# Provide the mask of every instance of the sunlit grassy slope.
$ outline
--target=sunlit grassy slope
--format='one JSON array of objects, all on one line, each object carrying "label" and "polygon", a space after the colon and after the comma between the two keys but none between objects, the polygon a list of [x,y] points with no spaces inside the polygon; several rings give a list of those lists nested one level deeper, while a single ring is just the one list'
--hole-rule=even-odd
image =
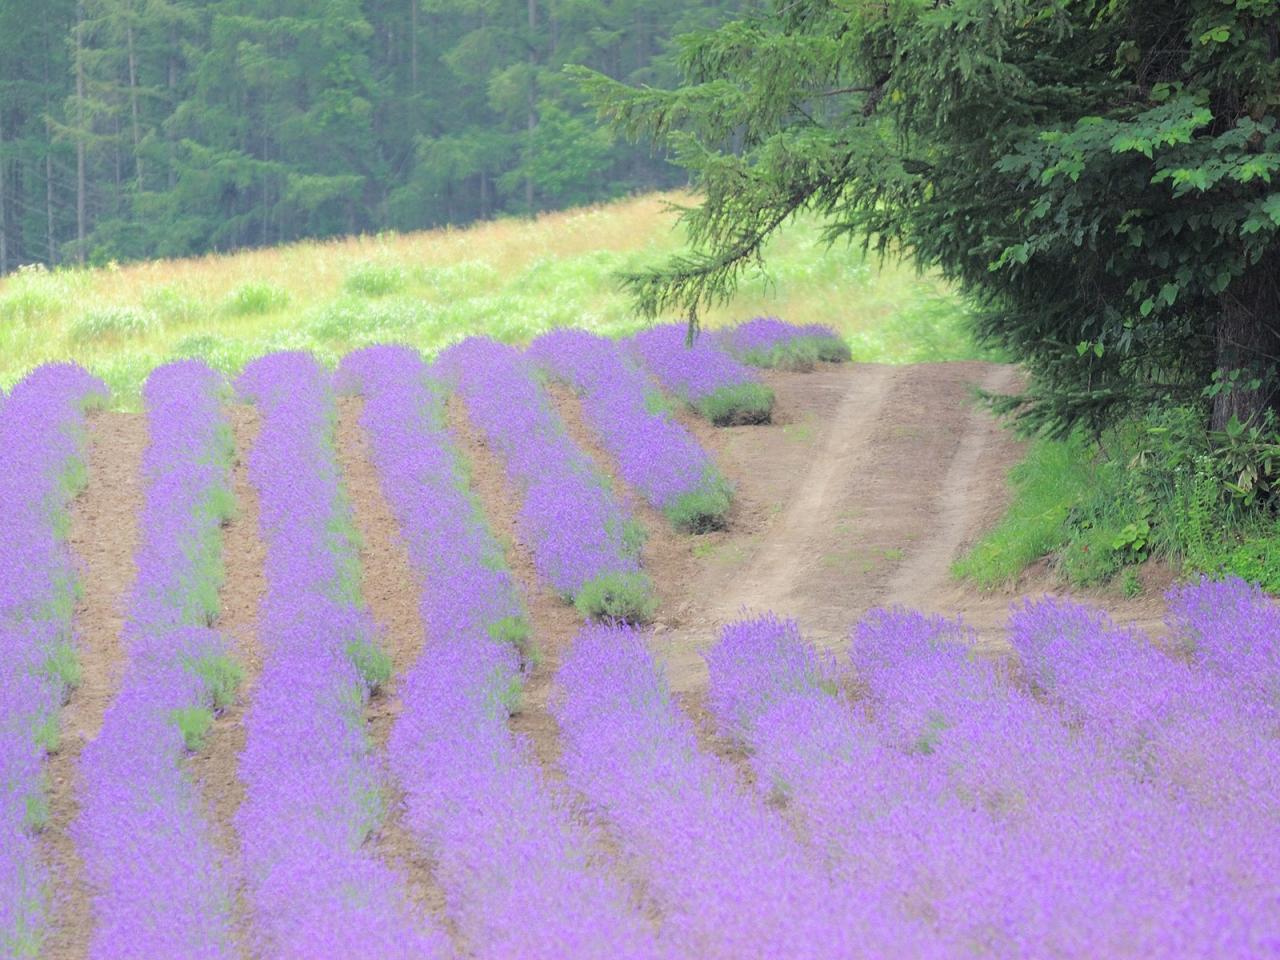
[{"label": "sunlit grassy slope", "polygon": [[[647,196],[602,206],[546,215],[534,221],[502,220],[459,230],[355,238],[181,261],[162,261],[87,271],[23,272],[0,281],[0,385],[6,388],[41,361],[73,358],[103,377],[115,391],[117,406],[135,406],[140,385],[151,368],[168,359],[197,355],[232,373],[253,357],[272,350],[303,348],[330,362],[356,346],[389,341],[408,343],[430,353],[466,335],[481,333],[520,343],[550,328],[569,324],[621,335],[639,326],[615,280],[616,272],[657,262],[682,245],[669,204],[673,196]],[[905,265],[864,261],[857,249],[822,245],[816,220],[802,219],[786,227],[767,252],[769,274],[750,278],[735,301],[705,318],[710,327],[768,312],[792,321],[829,323],[849,340],[856,359],[898,362],[965,358],[977,353],[964,332],[963,309],[944,284]]]}]

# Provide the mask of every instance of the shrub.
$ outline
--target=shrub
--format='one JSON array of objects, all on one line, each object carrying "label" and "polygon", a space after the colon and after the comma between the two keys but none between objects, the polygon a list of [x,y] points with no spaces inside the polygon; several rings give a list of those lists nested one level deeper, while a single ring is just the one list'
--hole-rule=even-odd
[{"label": "shrub", "polygon": [[203,682],[215,710],[220,711],[224,710],[234,702],[237,690],[243,679],[243,669],[226,654],[206,655],[190,664],[190,668]]},{"label": "shrub", "polygon": [[664,509],[664,513],[676,528],[685,532],[698,533],[722,529],[726,526],[728,513],[731,505],[731,490],[723,480],[716,480],[703,485],[680,496]]},{"label": "shrub", "polygon": [[610,572],[587,582],[580,588],[574,599],[575,606],[585,617],[598,620],[637,623],[649,622],[656,611],[657,603],[651,582],[647,575],[639,572]]},{"label": "shrub", "polygon": [[201,319],[206,315],[205,305],[198,299],[189,295],[180,287],[173,285],[167,285],[146,292],[143,296],[143,306],[166,325],[186,325]]},{"label": "shrub", "polygon": [[392,673],[392,663],[388,654],[368,638],[358,637],[348,641],[345,649],[348,657],[356,667],[362,678],[369,693],[375,693],[390,680]]},{"label": "shrub", "polygon": [[770,422],[775,398],[772,389],[760,383],[747,382],[724,386],[696,403],[698,412],[718,426],[760,424]]},{"label": "shrub", "polygon": [[398,292],[404,288],[407,282],[406,274],[401,267],[393,265],[364,264],[348,275],[343,284],[344,289],[350,293],[367,297],[381,297]]},{"label": "shrub", "polygon": [[224,301],[222,308],[225,314],[236,317],[265,315],[283,309],[289,302],[289,296],[286,291],[266,283],[252,282],[240,286],[231,292]]},{"label": "shrub", "polygon": [[212,711],[206,707],[197,706],[177,709],[173,712],[172,716],[182,735],[186,747],[189,751],[198,752],[202,749],[207,735],[213,723],[214,715]]},{"label": "shrub", "polygon": [[73,321],[68,328],[68,337],[73,342],[80,343],[119,338],[136,338],[145,336],[157,326],[157,317],[150,311],[133,307],[106,307],[85,314]]}]

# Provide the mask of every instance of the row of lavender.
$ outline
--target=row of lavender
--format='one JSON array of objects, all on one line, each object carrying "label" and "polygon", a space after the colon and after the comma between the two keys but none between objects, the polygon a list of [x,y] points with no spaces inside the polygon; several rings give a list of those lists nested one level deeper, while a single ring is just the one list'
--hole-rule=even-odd
[{"label": "row of lavender", "polygon": [[94,927],[89,956],[107,958],[130,956],[220,958],[233,956],[231,902],[234,876],[217,852],[199,794],[184,765],[189,750],[198,750],[216,711],[232,702],[240,674],[221,635],[210,627],[216,618],[221,580],[221,526],[231,515],[229,426],[221,408],[222,378],[200,362],[186,361],[156,369],[143,391],[148,413],[149,443],[144,459],[145,500],[141,520],[142,538],[123,637],[127,657],[119,690],[105,714],[101,730],[82,751],[80,815],[72,827],[94,895]]},{"label": "row of lavender", "polygon": [[[793,624],[767,617],[730,626],[709,656],[712,710],[721,726],[748,747],[758,793],[780,806],[814,858],[824,862],[845,903],[875,907],[856,916],[869,955],[1195,957],[1274,956],[1280,948],[1280,696],[1280,611],[1261,593],[1239,583],[1188,586],[1171,597],[1170,625],[1183,648],[1170,654],[1092,611],[1056,601],[1031,602],[1013,615],[1009,628],[1024,672],[1011,676],[1006,660],[975,658],[970,634],[959,624],[900,611],[873,613],[853,631],[849,671],[802,640]],[[622,632],[606,646],[611,658],[633,637]],[[846,693],[852,676],[865,695],[855,700]],[[582,650],[599,649],[598,640],[585,635]]]},{"label": "row of lavender", "polygon": [[[470,493],[452,434],[446,429],[442,396],[426,379],[426,367],[413,351],[385,346],[348,356],[339,377],[365,397],[363,416],[384,492],[396,515],[421,585],[420,606],[427,637],[419,662],[406,674],[400,689],[403,708],[389,740],[390,762],[406,792],[408,825],[424,846],[435,853],[436,872],[461,935],[477,957],[655,957],[651,932],[631,908],[623,885],[588,862],[589,845],[562,796],[549,788],[527,746],[512,737],[506,719],[518,701],[526,650],[523,612],[512,577]],[[467,357],[479,370],[482,357]],[[501,353],[493,362],[513,362]]]},{"label": "row of lavender", "polygon": [[444,934],[412,911],[399,878],[362,845],[383,815],[382,787],[364,724],[364,706],[372,690],[389,677],[390,665],[360,600],[358,562],[349,510],[340,486],[333,445],[334,402],[329,374],[308,355],[284,352],[251,363],[236,385],[243,397],[257,403],[262,425],[248,461],[250,478],[258,493],[267,590],[259,611],[258,634],[264,661],[253,700],[245,718],[246,740],[238,771],[246,796],[235,819],[259,954],[277,958],[360,956],[428,958],[448,955]]},{"label": "row of lavender", "polygon": [[77,589],[74,563],[65,541],[69,501],[84,482],[84,410],[106,399],[105,386],[73,364],[53,364],[38,369],[13,388],[0,407],[0,609],[0,955],[19,957],[37,955],[48,929],[49,885],[33,835],[47,823],[48,811],[42,767],[46,753],[58,749],[60,707],[79,677],[72,614]]}]

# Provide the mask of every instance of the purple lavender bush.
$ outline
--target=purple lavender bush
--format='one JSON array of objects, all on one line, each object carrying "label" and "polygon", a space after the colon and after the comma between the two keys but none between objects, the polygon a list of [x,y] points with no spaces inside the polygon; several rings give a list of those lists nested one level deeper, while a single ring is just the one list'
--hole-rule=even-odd
[{"label": "purple lavender bush", "polygon": [[809,855],[775,811],[739,788],[731,768],[699,749],[692,727],[674,703],[646,648],[643,634],[624,626],[587,625],[579,634],[558,673],[561,695],[553,707],[564,742],[564,764],[571,784],[608,818],[611,829],[643,874],[662,917],[662,941],[675,955],[707,958],[836,957],[878,956],[866,930],[845,921],[847,911],[860,912],[860,906],[846,904],[822,866]]},{"label": "purple lavender bush", "polygon": [[42,762],[47,752],[58,749],[60,707],[79,679],[72,615],[77,590],[75,567],[65,541],[68,505],[85,481],[84,452],[85,410],[106,399],[106,387],[74,364],[51,364],[38,368],[16,385],[0,407],[0,627],[0,954],[19,957],[38,955],[46,933],[49,902],[46,873],[33,836],[47,824],[48,810],[42,778]]},{"label": "purple lavender bush", "polygon": [[1233,577],[1220,582],[1203,578],[1198,582],[1176,587],[1168,595],[1168,623],[1175,645],[1205,669],[1231,681],[1237,690],[1273,718],[1280,717],[1280,607],[1259,587]]},{"label": "purple lavender bush", "polygon": [[467,491],[465,474],[445,424],[441,389],[427,380],[425,364],[412,349],[389,346],[364,349],[345,358],[339,372],[340,384],[365,394],[362,423],[370,439],[381,486],[395,514],[420,582],[420,606],[428,638],[419,662],[406,674],[400,690],[403,707],[389,741],[390,764],[405,789],[409,827],[435,855],[436,871],[464,937],[480,957],[656,957],[652,934],[629,903],[621,884],[587,862],[588,845],[561,796],[550,791],[525,745],[511,737],[506,718],[517,702],[527,631],[514,582],[474,500]]},{"label": "purple lavender bush", "polygon": [[442,351],[432,371],[460,394],[471,421],[505,463],[507,474],[522,498],[518,521],[521,536],[531,548],[539,574],[587,616],[638,621],[648,620],[655,609],[651,583],[640,567],[638,552],[644,533],[617,500],[607,482],[569,436],[529,363],[516,349],[487,339],[471,338]]},{"label": "purple lavender bush", "polygon": [[240,674],[221,636],[207,627],[215,617],[221,576],[220,526],[231,515],[229,427],[220,407],[221,377],[198,361],[184,361],[155,369],[143,389],[151,438],[142,464],[146,488],[141,522],[142,536],[124,636],[127,658],[119,693],[106,712],[100,734],[85,746],[81,760],[83,789],[79,816],[72,829],[95,897],[90,957],[110,958],[133,954],[160,957],[222,958],[236,955],[231,938],[232,875],[215,849],[199,796],[182,763],[189,749],[197,749],[216,712],[231,702]]},{"label": "purple lavender bush", "polygon": [[236,384],[241,395],[256,402],[264,419],[249,461],[249,473],[260,499],[260,528],[267,547],[265,567],[267,586],[257,629],[264,659],[253,703],[245,718],[246,740],[239,767],[246,797],[236,817],[248,889],[258,927],[259,952],[264,956],[301,958],[367,956],[415,958],[449,956],[446,940],[425,918],[414,915],[398,877],[361,846],[382,817],[382,794],[365,727],[364,707],[371,690],[389,676],[389,662],[376,645],[374,626],[360,604],[353,528],[339,482],[332,443],[333,401],[328,374],[304,353],[282,353],[255,360]]},{"label": "purple lavender bush", "polygon": [[772,390],[761,381],[756,371],[744,365],[719,346],[714,338],[705,334],[697,337],[691,346],[686,342],[687,328],[682,322],[654,326],[627,339],[623,343],[667,392],[673,394],[716,425],[767,423],[771,419],[774,397]]},{"label": "purple lavender bush", "polygon": [[[1133,869],[1128,889],[1117,891],[1119,908],[1146,919],[1131,926],[1130,937],[1144,937],[1148,955],[1209,956],[1263,956],[1280,946],[1280,882],[1280,747],[1269,729],[1272,718],[1258,714],[1240,686],[1215,673],[1211,667],[1159,650],[1136,631],[1115,626],[1104,614],[1068,602],[1046,599],[1024,603],[1011,617],[1009,633],[1029,678],[1078,729],[1113,751],[1117,779],[1129,783],[1129,798],[1102,803],[1095,794],[1088,812],[1110,815],[1108,836],[1118,841],[1109,855],[1113,870]],[[1214,626],[1202,618],[1201,627],[1211,636]],[[1103,823],[1090,829],[1102,835]]]},{"label": "purple lavender bush", "polygon": [[582,394],[584,415],[594,433],[618,463],[622,478],[669,518],[677,528],[694,532],[723,528],[731,502],[731,489],[695,438],[664,410],[653,405],[647,376],[623,353],[616,341],[584,331],[563,329],[542,335],[531,343],[528,354],[537,365]]},{"label": "purple lavender bush", "polygon": [[802,371],[812,370],[818,362],[845,362],[851,360],[851,352],[847,343],[830,327],[818,324],[794,325],[773,317],[757,317],[733,326],[716,330],[713,335],[723,348],[744,363],[754,366]]}]

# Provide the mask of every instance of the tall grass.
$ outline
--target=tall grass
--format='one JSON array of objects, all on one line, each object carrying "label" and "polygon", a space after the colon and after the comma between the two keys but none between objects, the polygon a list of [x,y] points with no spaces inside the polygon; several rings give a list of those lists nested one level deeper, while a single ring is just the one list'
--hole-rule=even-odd
[{"label": "tall grass", "polygon": [[[405,235],[382,234],[177,261],[155,261],[93,270],[23,271],[0,281],[0,387],[8,387],[40,362],[75,358],[109,383],[119,405],[136,406],[140,387],[152,368],[170,359],[195,356],[232,375],[254,357],[278,349],[307,349],[329,363],[356,347],[376,342],[402,342],[430,354],[468,335],[484,334],[519,344],[558,326],[578,326],[609,335],[631,333],[641,325],[614,279],[618,271],[654,264],[684,244],[667,203],[687,197],[652,195],[604,205],[545,215],[535,220],[506,220]],[[965,333],[963,308],[941,281],[902,264],[867,262],[855,248],[823,246],[816,219],[802,217],[783,229],[766,253],[770,273],[748,275],[735,302],[706,315],[711,327],[760,314],[774,314],[796,322],[829,324],[846,338],[857,360],[904,362],[971,357],[977,353]]]}]

